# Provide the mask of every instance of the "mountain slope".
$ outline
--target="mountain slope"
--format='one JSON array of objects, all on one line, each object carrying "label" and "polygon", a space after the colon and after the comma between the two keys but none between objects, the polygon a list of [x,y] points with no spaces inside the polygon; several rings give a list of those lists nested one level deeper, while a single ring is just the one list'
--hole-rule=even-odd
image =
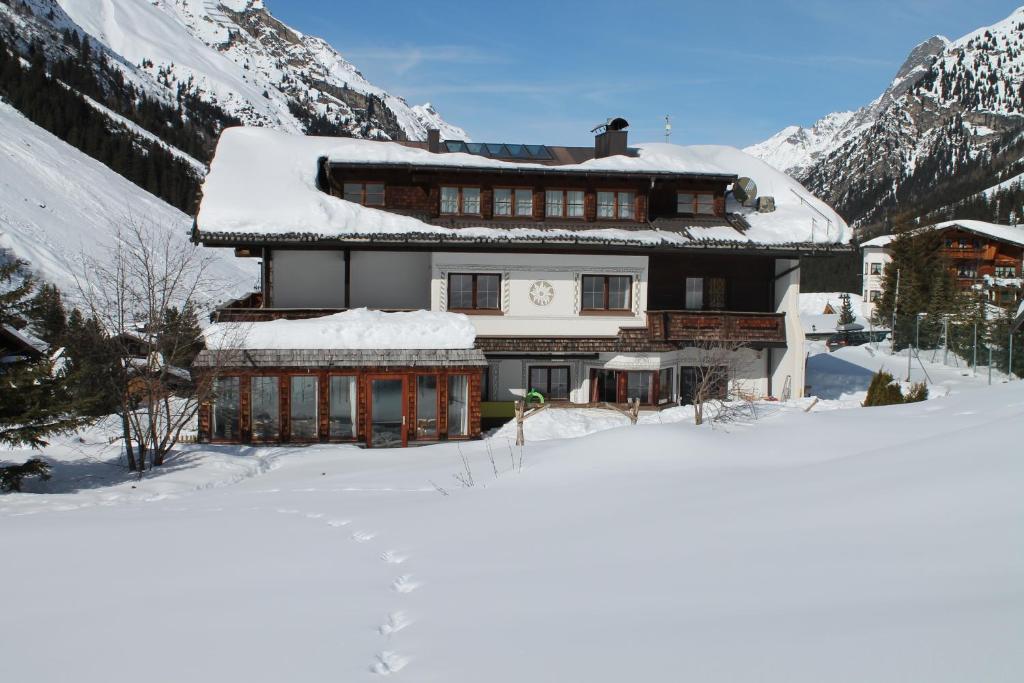
[{"label": "mountain slope", "polygon": [[[148,77],[152,85],[173,91],[180,86],[247,124],[268,126],[292,132],[306,132],[318,119],[336,128],[337,133],[361,137],[389,139],[426,139],[426,128],[422,112],[367,81],[357,69],[322,39],[303,35],[274,18],[259,0],[66,0],[58,0],[61,7],[75,24]],[[464,132],[439,119],[450,136],[464,136]]]},{"label": "mountain slope", "polygon": [[[853,225],[871,226],[902,210],[919,214],[918,205],[932,200],[928,192],[938,184],[949,184],[960,173],[986,159],[995,159],[993,147],[1024,126],[1024,7],[998,23],[977,30],[953,42],[938,35],[915,47],[883,95],[859,110],[828,115],[808,129],[793,126],[746,150],[799,178],[810,190],[830,201]],[[988,170],[994,182],[999,181],[1002,168],[990,164]],[[964,198],[955,195],[944,198],[950,204]]]},{"label": "mountain slope", "polygon": [[[118,226],[133,217],[152,223],[158,229],[171,231],[186,244],[191,223],[189,217],[146,192],[100,163],[33,124],[9,105],[0,101],[0,226],[0,249],[28,261],[32,270],[70,295],[76,291],[75,275],[82,273],[83,256],[102,259],[112,243]],[[225,296],[250,290],[258,275],[255,261],[235,258],[229,250],[213,250],[212,276],[225,282]]]}]

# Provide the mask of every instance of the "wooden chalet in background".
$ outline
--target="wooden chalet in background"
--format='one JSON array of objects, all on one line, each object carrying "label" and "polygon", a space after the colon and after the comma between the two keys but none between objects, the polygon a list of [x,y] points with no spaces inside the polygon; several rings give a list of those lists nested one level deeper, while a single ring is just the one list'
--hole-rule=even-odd
[{"label": "wooden chalet in background", "polygon": [[[232,247],[238,256],[262,259],[262,289],[216,310],[215,322],[259,325],[268,320],[312,318],[357,308],[465,314],[477,332],[472,349],[421,348],[410,338],[403,348],[425,354],[413,360],[400,350],[339,348],[329,351],[240,349],[227,364],[201,354],[196,366],[221,376],[224,391],[201,414],[200,437],[216,441],[355,441],[375,446],[479,436],[482,420],[510,416],[511,402],[534,388],[551,401],[623,403],[634,398],[651,407],[691,401],[700,346],[728,345],[739,360],[735,385],[756,396],[799,397],[803,387],[802,333],[797,313],[800,254],[844,247],[847,229],[842,219],[789,178],[731,147],[628,146],[625,120],[615,118],[599,130],[592,148],[441,141],[435,130],[423,144],[298,137],[251,129],[230,129],[223,135],[208,178],[192,238],[209,247]],[[729,189],[741,175],[749,175],[774,197],[759,210],[736,201]],[[256,428],[256,414],[271,415],[270,431]]]}]

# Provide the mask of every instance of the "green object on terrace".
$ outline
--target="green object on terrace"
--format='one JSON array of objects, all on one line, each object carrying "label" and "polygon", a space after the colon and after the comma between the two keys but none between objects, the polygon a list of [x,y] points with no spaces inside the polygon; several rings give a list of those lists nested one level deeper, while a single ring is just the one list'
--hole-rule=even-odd
[{"label": "green object on terrace", "polygon": [[544,404],[545,400],[543,395],[538,391],[534,389],[528,392],[525,396],[527,403],[537,403]]}]

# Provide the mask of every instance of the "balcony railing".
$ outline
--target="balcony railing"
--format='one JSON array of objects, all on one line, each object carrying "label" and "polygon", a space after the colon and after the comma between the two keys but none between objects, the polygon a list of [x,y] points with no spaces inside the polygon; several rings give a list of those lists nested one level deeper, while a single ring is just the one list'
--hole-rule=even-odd
[{"label": "balcony railing", "polygon": [[648,328],[651,339],[675,342],[706,341],[741,343],[775,343],[786,344],[785,313],[677,310],[673,311],[647,311]]}]

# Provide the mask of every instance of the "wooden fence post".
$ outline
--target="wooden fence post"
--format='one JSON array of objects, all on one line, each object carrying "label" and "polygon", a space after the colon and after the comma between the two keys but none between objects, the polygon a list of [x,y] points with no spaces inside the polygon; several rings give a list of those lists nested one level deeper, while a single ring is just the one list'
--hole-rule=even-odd
[{"label": "wooden fence post", "polygon": [[525,444],[524,429],[524,423],[525,401],[515,401],[515,413],[517,429],[516,436],[516,446],[522,446]]}]

